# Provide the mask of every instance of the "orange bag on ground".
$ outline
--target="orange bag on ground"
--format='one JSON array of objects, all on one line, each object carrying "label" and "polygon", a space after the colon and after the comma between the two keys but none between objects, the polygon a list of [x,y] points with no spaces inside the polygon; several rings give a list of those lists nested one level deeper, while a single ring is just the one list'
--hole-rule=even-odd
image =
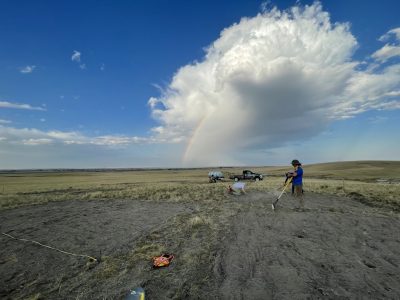
[{"label": "orange bag on ground", "polygon": [[168,266],[170,264],[174,257],[174,255],[170,254],[162,254],[162,255],[157,257],[153,257],[153,268],[157,268],[164,267]]}]

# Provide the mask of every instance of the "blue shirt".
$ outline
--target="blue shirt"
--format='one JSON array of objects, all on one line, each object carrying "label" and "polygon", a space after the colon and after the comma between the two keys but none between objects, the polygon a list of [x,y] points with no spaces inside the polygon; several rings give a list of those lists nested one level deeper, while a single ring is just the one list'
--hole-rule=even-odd
[{"label": "blue shirt", "polygon": [[299,166],[296,172],[297,174],[298,175],[293,177],[293,184],[294,186],[298,185],[302,185],[302,183],[303,169],[300,167]]}]

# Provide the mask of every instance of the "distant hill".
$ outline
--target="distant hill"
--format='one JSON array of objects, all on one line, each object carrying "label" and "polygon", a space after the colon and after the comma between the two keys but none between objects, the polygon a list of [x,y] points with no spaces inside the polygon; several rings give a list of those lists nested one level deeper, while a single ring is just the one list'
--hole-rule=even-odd
[{"label": "distant hill", "polygon": [[[400,181],[400,161],[348,161],[344,162],[334,162],[306,165],[302,165],[305,172],[305,176],[320,178],[345,179],[358,180],[375,181],[381,179],[390,179],[396,181]],[[267,174],[271,175],[282,176],[288,170],[290,170],[290,166],[285,167],[274,167],[256,168],[260,171],[261,170]]]}]

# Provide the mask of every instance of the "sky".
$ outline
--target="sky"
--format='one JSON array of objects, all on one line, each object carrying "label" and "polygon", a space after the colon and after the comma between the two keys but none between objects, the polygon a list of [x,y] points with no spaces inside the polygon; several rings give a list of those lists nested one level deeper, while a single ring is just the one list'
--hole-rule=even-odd
[{"label": "sky", "polygon": [[1,0],[0,6],[0,169],[181,167],[289,165],[292,159],[298,159],[304,164],[333,161],[362,160],[400,160],[400,138],[397,130],[400,113],[400,3],[396,0],[368,1],[251,1],[247,0],[229,1],[39,1]]}]

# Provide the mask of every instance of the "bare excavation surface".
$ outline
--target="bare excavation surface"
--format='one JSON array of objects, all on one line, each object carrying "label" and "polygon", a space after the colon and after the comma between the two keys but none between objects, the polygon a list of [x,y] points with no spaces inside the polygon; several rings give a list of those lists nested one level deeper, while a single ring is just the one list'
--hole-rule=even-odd
[{"label": "bare excavation surface", "polygon": [[265,208],[265,202],[254,200],[249,209],[236,217],[233,225],[231,238],[223,247],[220,264],[222,283],[220,290],[223,299],[306,299],[310,298],[347,299],[380,299],[384,298],[395,299],[400,297],[400,248],[400,220],[398,215],[384,214],[351,199],[336,198],[331,196],[312,195],[306,198],[307,211],[303,212],[293,211],[293,199],[282,201],[280,209],[273,213]]},{"label": "bare excavation surface", "polygon": [[[270,208],[275,195],[255,192],[239,197],[233,196],[226,200],[193,203],[189,202],[170,203],[131,200],[58,202],[1,211],[0,216],[1,231],[17,237],[35,240],[70,252],[86,254],[100,258],[100,263],[93,263],[84,258],[71,256],[30,243],[14,240],[2,235],[0,239],[0,299],[124,299],[129,289],[141,286],[146,290],[146,299],[400,299],[400,214],[382,208],[371,207],[353,199],[310,193],[306,194],[306,212],[295,211],[295,200],[289,196],[283,196],[275,212]],[[176,257],[168,268],[154,270],[151,266],[151,257],[162,252],[172,252]]]}]

